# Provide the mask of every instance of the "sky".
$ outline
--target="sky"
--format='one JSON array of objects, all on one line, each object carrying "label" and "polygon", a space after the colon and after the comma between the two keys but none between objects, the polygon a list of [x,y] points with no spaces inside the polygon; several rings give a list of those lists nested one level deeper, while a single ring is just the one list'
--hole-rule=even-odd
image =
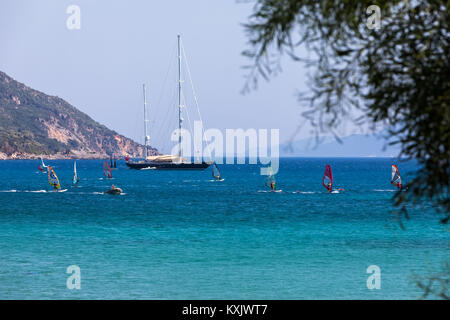
[{"label": "sky", "polygon": [[[283,72],[268,82],[261,81],[256,91],[243,95],[241,91],[245,83],[243,66],[250,62],[240,53],[247,48],[247,40],[242,23],[247,22],[254,4],[230,0],[215,1],[207,0],[176,1],[112,0],[39,0],[35,1],[19,0],[9,1],[1,0],[0,5],[0,69],[18,81],[47,94],[59,96],[97,121],[118,132],[143,144],[142,84],[146,83],[153,140],[153,144],[162,148],[162,139],[159,126],[167,110],[175,110],[172,92],[176,92],[176,83],[171,74],[175,75],[176,56],[173,52],[176,48],[177,34],[181,35],[205,127],[222,129],[231,128],[280,129],[280,142],[288,140],[302,121],[300,107],[296,97],[297,90],[307,90],[307,71],[301,65],[286,58],[282,60]],[[66,22],[70,15],[66,11],[71,4],[80,7],[80,30],[67,29]],[[309,130],[305,129],[297,136],[305,139]],[[183,86],[190,88],[185,78]]]}]

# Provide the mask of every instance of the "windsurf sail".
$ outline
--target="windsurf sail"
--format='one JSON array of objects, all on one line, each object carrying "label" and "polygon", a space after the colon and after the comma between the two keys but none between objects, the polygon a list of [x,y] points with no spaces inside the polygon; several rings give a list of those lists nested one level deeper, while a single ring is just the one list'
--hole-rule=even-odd
[{"label": "windsurf sail", "polygon": [[107,161],[105,160],[103,163],[103,169],[104,175],[108,178],[112,178],[112,174],[110,166],[109,166]]},{"label": "windsurf sail", "polygon": [[391,176],[391,184],[395,186],[399,189],[403,188],[402,187],[402,183],[400,173],[396,165],[392,165]]},{"label": "windsurf sail", "polygon": [[47,166],[47,170],[49,183],[51,185],[56,189],[61,189],[60,183],[59,180],[51,166]]},{"label": "windsurf sail", "polygon": [[322,182],[323,186],[330,192],[331,192],[333,183],[333,179],[331,167],[330,165],[326,165],[326,166]]},{"label": "windsurf sail", "polygon": [[75,185],[80,181],[78,180],[80,180],[77,174],[76,164],[76,160],[74,163],[74,167],[73,182],[72,180],[74,186]]},{"label": "windsurf sail", "polygon": [[275,190],[275,176],[272,167],[268,167],[268,170],[269,174],[267,175],[265,185],[269,187],[274,190]]},{"label": "windsurf sail", "polygon": [[216,163],[213,163],[212,168],[212,175],[215,179],[220,180],[221,176],[218,166],[217,167]]},{"label": "windsurf sail", "polygon": [[45,165],[43,160],[41,156],[40,158],[41,162],[41,167],[43,168],[47,168],[47,166]]}]

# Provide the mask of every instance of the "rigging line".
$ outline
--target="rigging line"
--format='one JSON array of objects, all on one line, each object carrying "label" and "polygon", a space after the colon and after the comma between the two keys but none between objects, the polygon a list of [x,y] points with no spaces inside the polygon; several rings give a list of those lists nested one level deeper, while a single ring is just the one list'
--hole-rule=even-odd
[{"label": "rigging line", "polygon": [[[189,78],[191,86],[194,99],[198,114],[200,120],[203,124],[203,122],[200,111],[197,97],[195,91],[193,83],[189,66],[184,48],[184,45],[181,46],[184,58],[184,63],[185,61],[186,68]],[[202,144],[203,142],[205,137],[204,136],[204,129],[203,131],[204,126],[202,124]]]},{"label": "rigging line", "polygon": [[[190,120],[189,113],[189,112],[186,106],[186,99],[183,92],[182,93],[182,98],[184,102],[184,109],[186,110],[187,118],[191,134],[192,133],[193,133],[192,125]],[[194,149],[194,153],[195,155],[195,151]],[[191,156],[192,158],[192,155]]]},{"label": "rigging line", "polygon": [[[157,106],[161,106],[161,101],[163,96],[166,92],[166,87],[168,78],[173,65],[173,60],[172,62],[175,52],[175,43],[172,49],[171,54],[165,77],[163,83],[157,102]],[[159,133],[162,131],[160,130],[152,130],[155,124],[155,120],[149,122],[153,125],[151,125],[151,130]],[[170,110],[166,109],[165,120],[167,117],[167,115],[169,111]],[[157,136],[157,138],[160,138],[160,136]],[[157,142],[159,140],[157,139],[156,139]]]},{"label": "rigging line", "polygon": [[133,140],[134,140],[140,144],[144,145],[142,138],[141,129],[143,129],[141,122],[142,120],[142,107],[140,107],[133,110],[135,111],[133,131]]},{"label": "rigging line", "polygon": [[[167,108],[166,115],[164,120],[161,125],[158,136],[158,139],[161,139],[160,143],[164,146],[164,144],[162,140],[162,136],[169,131],[174,124],[173,122],[169,121],[169,119],[173,119],[175,118],[175,114],[176,108],[170,107],[172,108]],[[176,94],[175,89],[172,93],[172,98],[169,105],[173,106],[174,105],[176,104]]]},{"label": "rigging line", "polygon": [[162,118],[161,116],[162,121],[155,122],[159,125],[156,126],[155,124],[154,129],[158,129],[160,130],[155,130],[156,133],[155,134],[156,141],[160,141],[162,133],[162,130],[163,128],[167,123],[168,118],[171,111],[171,108],[166,108],[165,113],[165,115],[164,113]]},{"label": "rigging line", "polygon": [[[135,112],[134,123],[134,130],[133,134],[134,138],[138,143],[143,144],[142,142],[141,133],[140,135],[141,131],[137,129],[141,127],[141,126],[140,122],[142,121],[141,114],[141,112],[137,111],[137,108]],[[135,138],[140,137],[137,139]]]},{"label": "rigging line", "polygon": [[165,92],[166,85],[168,77],[173,65],[174,65],[173,61],[174,61],[173,57],[175,56],[176,48],[176,44],[174,44],[172,48],[171,54],[170,56],[169,63],[165,77],[163,84],[163,86],[158,99],[158,105],[160,104],[162,97]]},{"label": "rigging line", "polygon": [[[173,108],[171,107],[167,107],[169,108],[164,108],[165,112],[164,116],[162,118],[163,120],[159,122],[159,130],[155,131],[158,132],[155,134],[156,140],[157,141],[161,142],[163,133],[166,133],[169,125],[170,124],[168,120],[170,115],[171,118],[173,113]],[[169,99],[169,106],[172,106],[174,102],[175,97],[175,93],[176,92],[172,91],[172,99]]]}]

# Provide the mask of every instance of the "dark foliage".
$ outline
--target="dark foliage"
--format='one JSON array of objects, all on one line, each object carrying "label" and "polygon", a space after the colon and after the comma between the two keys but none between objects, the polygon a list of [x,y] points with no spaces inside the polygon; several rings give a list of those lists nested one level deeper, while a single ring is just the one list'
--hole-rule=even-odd
[{"label": "dark foliage", "polygon": [[425,277],[417,275],[414,276],[416,283],[423,291],[422,299],[429,298],[439,298],[443,299],[448,300],[450,299],[450,264],[446,262],[442,271],[431,276]]}]

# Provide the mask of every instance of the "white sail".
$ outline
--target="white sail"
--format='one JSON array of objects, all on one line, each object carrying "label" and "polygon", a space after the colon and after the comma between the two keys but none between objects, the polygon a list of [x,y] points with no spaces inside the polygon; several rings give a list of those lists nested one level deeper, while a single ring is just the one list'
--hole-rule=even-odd
[{"label": "white sail", "polygon": [[41,164],[43,168],[47,168],[47,166],[45,165],[42,157],[40,157],[41,161]]},{"label": "white sail", "polygon": [[73,181],[73,185],[76,185],[79,181],[79,179],[77,173],[76,164],[76,160],[74,163],[74,168]]}]

